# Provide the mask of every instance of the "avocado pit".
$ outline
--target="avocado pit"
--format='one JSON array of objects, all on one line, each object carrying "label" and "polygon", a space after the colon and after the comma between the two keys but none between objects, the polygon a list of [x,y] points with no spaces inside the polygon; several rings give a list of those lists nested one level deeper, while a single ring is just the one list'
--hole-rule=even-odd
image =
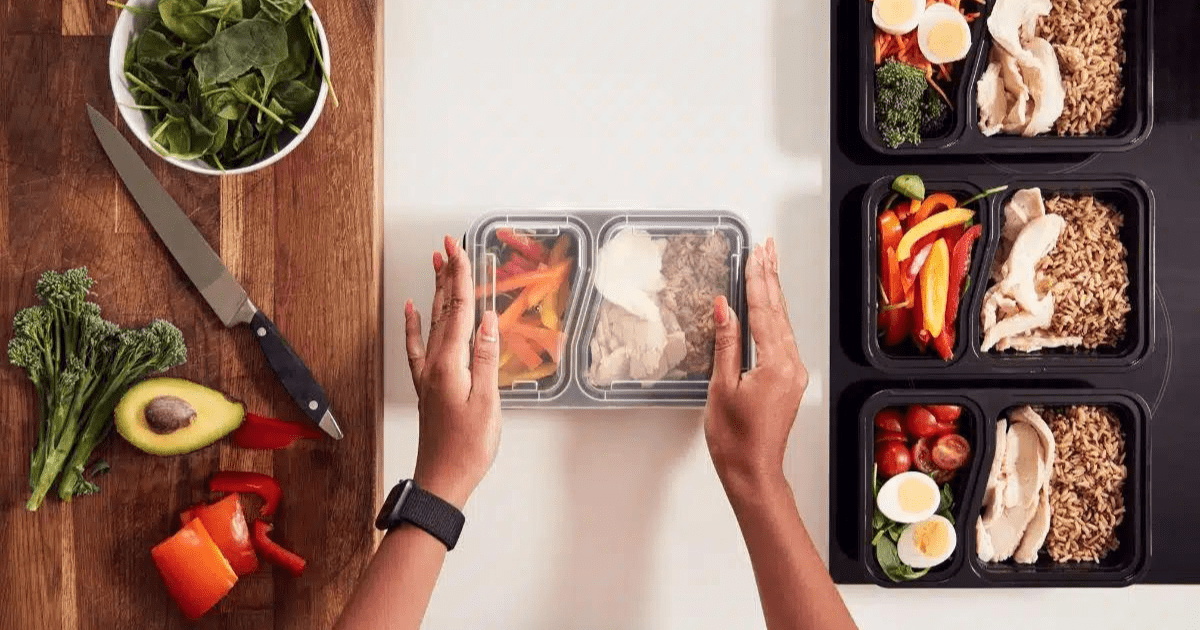
[{"label": "avocado pit", "polygon": [[170,395],[162,395],[151,399],[146,405],[143,413],[147,424],[151,431],[160,435],[167,435],[191,425],[197,414],[196,410],[184,399]]}]

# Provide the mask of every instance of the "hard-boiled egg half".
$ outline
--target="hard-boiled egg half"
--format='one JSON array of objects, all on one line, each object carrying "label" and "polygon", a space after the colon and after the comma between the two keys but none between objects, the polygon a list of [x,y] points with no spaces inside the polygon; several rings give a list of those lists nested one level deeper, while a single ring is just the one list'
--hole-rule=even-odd
[{"label": "hard-boiled egg half", "polygon": [[877,499],[877,505],[884,516],[898,523],[916,523],[930,518],[939,509],[941,496],[938,486],[929,475],[916,471],[908,471],[892,477],[880,487]]},{"label": "hard-boiled egg half", "polygon": [[955,62],[966,57],[971,45],[971,34],[967,20],[961,12],[946,4],[936,3],[927,8],[921,16],[917,27],[919,48],[926,59],[935,64]]},{"label": "hard-boiled egg half", "polygon": [[925,11],[926,0],[873,0],[872,17],[875,24],[880,30],[893,35],[904,35],[916,29],[922,15]]},{"label": "hard-boiled egg half", "polygon": [[903,563],[915,569],[921,569],[933,567],[946,561],[955,549],[957,540],[955,530],[950,521],[941,516],[935,515],[927,519],[907,526],[902,532],[897,543],[898,556]]}]

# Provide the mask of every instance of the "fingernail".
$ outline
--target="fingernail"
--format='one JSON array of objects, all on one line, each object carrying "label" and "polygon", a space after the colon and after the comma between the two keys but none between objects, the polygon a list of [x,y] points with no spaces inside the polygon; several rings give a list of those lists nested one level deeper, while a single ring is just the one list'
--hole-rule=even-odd
[{"label": "fingernail", "polygon": [[444,238],[444,244],[445,250],[448,256],[452,258],[456,253],[458,249],[457,243],[451,236],[447,235]]},{"label": "fingernail", "polygon": [[496,341],[497,321],[497,317],[496,312],[492,310],[484,311],[481,321],[480,333],[485,340],[493,342]]},{"label": "fingernail", "polygon": [[755,260],[757,265],[765,267],[765,251],[762,245],[756,245],[755,250]]},{"label": "fingernail", "polygon": [[433,252],[433,266],[436,272],[440,272],[444,264],[444,261],[441,252]]},{"label": "fingernail", "polygon": [[405,306],[405,312],[406,316],[408,315],[412,315],[414,311],[414,306],[411,298],[406,301]]},{"label": "fingernail", "polygon": [[714,302],[714,320],[717,325],[724,325],[728,320],[728,314],[725,305],[725,301],[722,297],[718,297]]}]

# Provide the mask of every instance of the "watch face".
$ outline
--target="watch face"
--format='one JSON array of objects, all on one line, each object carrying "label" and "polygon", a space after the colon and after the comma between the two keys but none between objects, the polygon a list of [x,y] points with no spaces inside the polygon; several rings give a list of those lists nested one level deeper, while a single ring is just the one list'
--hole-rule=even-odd
[{"label": "watch face", "polygon": [[380,530],[387,530],[399,523],[395,517],[399,508],[403,503],[412,487],[413,481],[410,479],[402,481],[393,488],[385,500],[377,517],[375,523],[376,528]]}]

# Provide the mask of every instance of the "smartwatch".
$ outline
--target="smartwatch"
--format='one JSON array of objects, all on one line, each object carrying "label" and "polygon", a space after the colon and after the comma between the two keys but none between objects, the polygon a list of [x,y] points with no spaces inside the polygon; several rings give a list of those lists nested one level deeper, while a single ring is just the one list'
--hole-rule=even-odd
[{"label": "smartwatch", "polygon": [[375,520],[375,527],[381,530],[390,530],[405,523],[409,523],[423,530],[444,544],[448,550],[454,549],[465,521],[462,512],[449,503],[421,488],[411,479],[401,481],[391,490]]}]

